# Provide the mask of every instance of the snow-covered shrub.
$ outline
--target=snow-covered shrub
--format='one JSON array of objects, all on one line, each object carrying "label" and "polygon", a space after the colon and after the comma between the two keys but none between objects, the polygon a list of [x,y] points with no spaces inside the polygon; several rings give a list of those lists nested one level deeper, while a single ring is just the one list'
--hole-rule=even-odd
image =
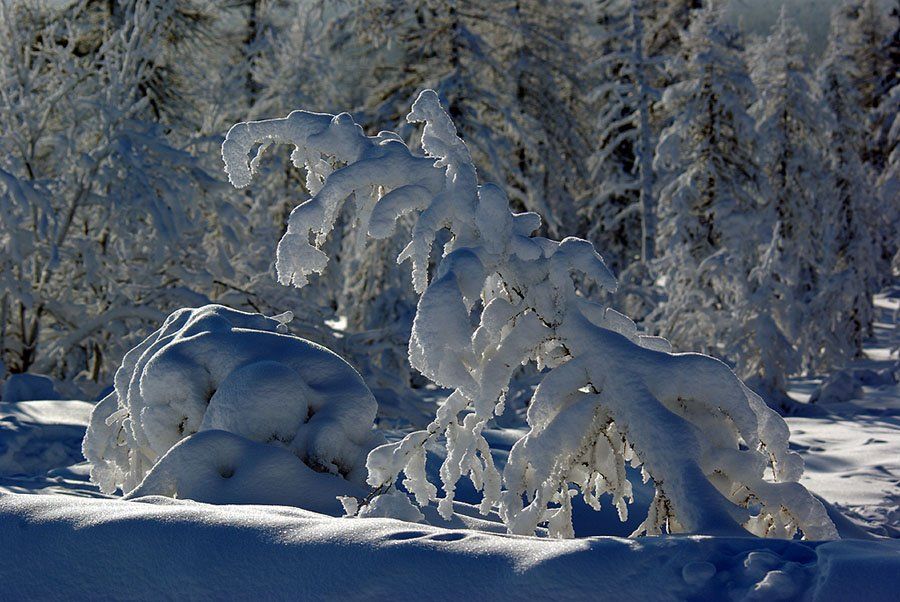
[{"label": "snow-covered shrub", "polygon": [[[599,507],[601,494],[610,494],[623,517],[632,491],[624,464],[640,465],[656,487],[656,496],[638,533],[680,532],[743,533],[741,526],[759,535],[790,537],[799,530],[808,538],[834,538],[837,534],[822,505],[797,482],[802,471],[802,458],[788,450],[788,426],[721,362],[700,354],[670,354],[665,340],[640,335],[631,319],[579,294],[573,276],[613,291],[617,282],[591,244],[575,237],[557,241],[531,235],[541,224],[536,213],[511,213],[503,190],[491,184],[479,185],[471,156],[434,92],[426,89],[415,102],[407,119],[424,123],[422,143],[426,156],[415,156],[395,133],[367,136],[348,114],[332,115],[295,111],[286,118],[236,124],[229,132],[221,150],[231,182],[238,187],[248,186],[261,156],[248,160],[249,152],[277,142],[292,144],[294,165],[323,182],[315,196],[293,210],[276,258],[281,282],[304,286],[311,274],[323,271],[329,258],[320,250],[347,199],[354,199],[359,229],[377,238],[389,236],[399,215],[413,217],[412,237],[399,259],[412,261],[413,284],[420,297],[409,345],[410,363],[437,384],[453,390],[427,428],[372,450],[367,459],[369,485],[387,491],[404,472],[403,484],[421,506],[436,501],[443,516],[451,515],[456,482],[466,474],[483,493],[482,512],[496,508],[511,532],[528,534],[544,523],[553,536],[572,536],[571,498],[578,490],[590,505]],[[527,417],[530,431],[513,446],[503,475],[496,469],[482,429],[504,410],[504,397],[517,366],[531,362],[546,371],[531,401]],[[425,443],[444,436],[448,453],[440,471],[445,496],[441,499],[425,472]],[[451,235],[433,272],[428,268],[435,238],[445,228]]]},{"label": "snow-covered shrub", "polygon": [[202,308],[178,310],[169,316],[162,327],[129,352],[115,375],[115,391],[97,404],[84,440],[84,455],[92,464],[91,478],[106,492],[134,490],[160,458],[180,441],[199,431],[223,430],[252,441],[286,448],[314,470],[341,475],[351,482],[365,482],[365,458],[370,449],[382,441],[371,431],[377,408],[373,396],[354,369],[330,350],[296,337],[280,333],[286,329],[280,320],[211,304]]}]

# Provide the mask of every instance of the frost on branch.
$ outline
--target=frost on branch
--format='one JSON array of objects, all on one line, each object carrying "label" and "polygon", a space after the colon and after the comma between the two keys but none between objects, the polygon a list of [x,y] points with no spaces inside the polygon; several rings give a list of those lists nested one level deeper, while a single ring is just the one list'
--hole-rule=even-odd
[{"label": "frost on branch", "polygon": [[[788,450],[788,427],[720,361],[698,354],[670,354],[665,340],[639,334],[632,320],[579,294],[575,282],[589,281],[611,292],[617,282],[590,243],[571,237],[559,242],[530,234],[541,224],[535,213],[513,214],[500,187],[479,184],[470,155],[433,91],[424,91],[413,105],[408,120],[425,123],[422,142],[427,157],[416,157],[391,133],[367,138],[346,114],[332,117],[297,111],[285,119],[238,124],[232,128],[222,148],[227,170],[234,184],[246,185],[259,155],[248,165],[248,154],[259,144],[280,141],[295,145],[294,162],[322,183],[314,197],[295,209],[278,253],[281,280],[303,286],[308,274],[322,270],[327,258],[319,250],[343,201],[353,196],[360,228],[376,237],[387,235],[398,216],[414,213],[412,237],[399,259],[411,259],[414,285],[420,296],[409,348],[411,365],[438,384],[453,390],[428,428],[372,450],[367,459],[369,485],[389,488],[403,472],[403,484],[421,506],[436,501],[443,516],[451,515],[455,484],[465,475],[483,492],[482,512],[496,507],[511,532],[527,534],[544,524],[555,536],[572,536],[571,495],[580,494],[595,508],[608,493],[624,518],[631,492],[624,463],[639,465],[656,486],[656,497],[639,532],[742,533],[741,527],[760,535],[790,537],[799,530],[809,539],[837,537],[822,505],[797,483],[803,468],[800,457]],[[529,433],[516,443],[502,475],[495,466],[482,429],[504,406],[504,397],[516,367],[530,361],[547,370],[528,411]],[[425,443],[443,436],[448,455],[440,470],[445,497],[425,477]],[[437,233],[444,228],[452,234],[432,275],[428,274],[428,261]]]},{"label": "frost on branch", "polygon": [[[237,311],[216,304],[194,309],[180,309],[169,316],[162,327],[127,354],[115,376],[115,390],[96,406],[83,445],[84,456],[92,463],[91,479],[105,492],[132,492],[162,457],[179,442],[201,431],[225,431],[249,442],[240,444],[206,438],[180,451],[180,458],[190,458],[188,450],[232,449],[255,442],[284,448],[312,469],[341,476],[352,482],[365,483],[365,455],[381,441],[371,431],[377,407],[373,396],[354,369],[328,349],[283,333],[282,315],[274,318]],[[284,461],[263,457],[264,463]]]}]

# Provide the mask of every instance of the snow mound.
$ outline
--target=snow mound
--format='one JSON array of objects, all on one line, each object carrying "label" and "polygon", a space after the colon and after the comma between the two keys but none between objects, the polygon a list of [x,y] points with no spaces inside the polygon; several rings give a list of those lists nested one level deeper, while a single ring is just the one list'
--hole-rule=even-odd
[{"label": "snow mound", "polygon": [[446,529],[385,519],[341,520],[294,508],[263,506],[216,506],[166,498],[143,498],[142,503],[57,496],[14,494],[0,497],[0,541],[16,554],[16,562],[0,563],[0,596],[4,599],[110,598],[177,599],[393,599],[405,592],[427,592],[433,600],[488,599],[581,599],[607,595],[620,600],[837,600],[862,599],[872,602],[895,600],[900,586],[900,542],[839,541],[823,543],[746,538],[685,536],[627,539],[608,537],[561,540]]},{"label": "snow mound", "polygon": [[[281,321],[212,304],[195,309],[181,309],[168,316],[163,326],[127,354],[115,377],[115,390],[95,408],[83,444],[84,455],[93,465],[90,478],[105,492],[132,492],[165,454],[181,441],[200,431],[223,430],[246,439],[248,443],[205,438],[178,451],[160,468],[153,487],[170,478],[183,489],[189,474],[173,466],[176,459],[186,461],[190,451],[198,451],[197,467],[205,467],[205,454],[216,445],[231,452],[255,442],[286,449],[313,470],[342,476],[352,483],[365,483],[365,461],[368,451],[382,440],[372,429],[378,404],[358,373],[339,356],[314,343],[279,332],[285,330]],[[257,455],[255,462],[267,466],[274,459]],[[197,483],[197,491],[212,494]]]},{"label": "snow mound", "polygon": [[893,370],[888,368],[879,370],[864,368],[857,368],[835,372],[813,391],[809,399],[809,403],[829,404],[844,403],[860,397],[864,386],[875,387],[891,386],[897,383],[897,378]]}]

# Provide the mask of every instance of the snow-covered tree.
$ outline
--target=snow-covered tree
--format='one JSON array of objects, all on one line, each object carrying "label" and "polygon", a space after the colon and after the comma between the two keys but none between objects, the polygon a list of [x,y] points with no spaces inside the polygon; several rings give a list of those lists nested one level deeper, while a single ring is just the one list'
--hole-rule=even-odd
[{"label": "snow-covered tree", "polygon": [[876,108],[885,89],[885,82],[897,70],[890,54],[891,23],[896,17],[890,18],[882,3],[877,0],[845,0],[834,12],[832,27],[840,29],[842,50],[848,57],[848,76],[857,90],[862,107],[867,112]]},{"label": "snow-covered tree", "polygon": [[762,197],[759,188],[754,122],[745,109],[756,95],[734,33],[722,21],[720,8],[700,9],[682,43],[689,60],[679,80],[665,90],[661,106],[673,121],[661,134],[654,163],[661,176],[657,245],[660,258],[657,268],[664,280],[667,297],[650,318],[677,349],[724,350],[731,338],[741,338],[739,331],[744,327],[737,315],[737,306],[746,302],[750,271],[756,266],[760,247],[771,236],[771,226],[761,219]]},{"label": "snow-covered tree", "polygon": [[863,339],[870,333],[872,319],[872,298],[878,284],[879,251],[876,238],[887,225],[883,221],[886,215],[877,205],[873,173],[863,159],[868,143],[868,115],[853,77],[853,57],[848,51],[842,12],[835,11],[829,45],[817,75],[824,103],[833,115],[827,133],[828,138],[827,157],[832,176],[830,181],[834,197],[824,217],[826,228],[823,238],[823,266],[827,279],[818,295],[816,311],[829,317],[830,325],[818,334],[835,333],[825,341],[804,343],[810,357],[808,369],[828,369],[837,361],[861,353]]},{"label": "snow-covered tree", "polygon": [[[232,184],[247,187],[260,159],[247,157],[258,145],[279,142],[292,145],[294,165],[325,181],[315,195],[292,211],[288,229],[277,250],[280,281],[303,287],[310,274],[324,270],[329,258],[320,250],[347,200],[353,199],[358,229],[380,239],[390,235],[398,218],[407,214],[414,222],[409,243],[399,259],[411,261],[414,287],[420,295],[408,351],[413,366],[438,385],[454,390],[428,427],[372,451],[367,459],[368,481],[379,492],[387,491],[404,472],[403,484],[422,506],[435,500],[442,515],[450,515],[457,481],[466,474],[483,493],[482,512],[496,508],[512,533],[532,533],[542,523],[556,536],[572,536],[571,498],[578,490],[594,508],[607,492],[624,517],[631,489],[624,463],[642,466],[646,477],[653,480],[657,493],[639,533],[679,532],[742,533],[742,526],[759,535],[790,537],[799,530],[810,539],[837,537],[822,505],[797,482],[803,467],[800,457],[788,450],[788,427],[720,361],[699,354],[668,354],[665,340],[640,335],[630,319],[580,295],[573,275],[613,291],[617,282],[591,244],[575,237],[557,241],[530,234],[541,225],[536,213],[512,213],[504,190],[491,184],[479,185],[472,157],[434,91],[426,90],[417,98],[407,119],[424,124],[422,142],[425,157],[413,154],[396,133],[383,132],[369,138],[348,114],[333,115],[294,111],[287,118],[237,124],[229,131],[221,152]],[[516,366],[533,361],[546,371],[528,407],[529,432],[514,445],[501,478],[482,430],[504,407],[504,397]],[[448,454],[440,472],[445,496],[438,501],[437,488],[425,478],[425,444],[444,436]],[[438,233],[450,232],[434,270],[429,263]]]},{"label": "snow-covered tree", "polygon": [[[656,144],[656,133],[651,125],[650,107],[660,96],[650,82],[658,79],[659,61],[646,56],[644,25],[645,1],[604,0],[599,7],[603,20],[596,44],[599,56],[595,63],[601,72],[599,84],[593,93],[597,106],[598,151],[592,159],[593,176],[597,183],[594,194],[581,211],[590,221],[589,236],[614,255],[613,268],[620,271],[635,260],[635,253],[645,264],[654,258],[656,204],[654,194],[653,150]],[[638,241],[630,240],[636,229],[641,233]]]},{"label": "snow-covered tree", "polygon": [[[888,208],[886,221],[888,233],[900,231],[900,207],[894,200],[900,197],[900,171],[897,144],[900,139],[900,58],[900,3],[896,3],[889,14],[892,25],[890,34],[884,38],[882,53],[887,65],[878,89],[878,105],[875,110],[874,124],[876,153],[872,157],[872,162],[878,174],[878,188],[882,207]],[[892,259],[892,265],[895,273],[900,270],[900,240],[895,236],[888,236],[884,242],[883,253]]]},{"label": "snow-covered tree", "polygon": [[[842,56],[841,63],[847,83],[854,88],[853,98],[861,110],[860,121],[865,135],[860,141],[862,158],[874,180],[884,170],[889,152],[884,126],[891,112],[897,112],[896,106],[886,112],[879,109],[882,99],[889,98],[889,92],[897,80],[897,45],[898,8],[888,14],[883,4],[877,0],[846,0],[834,11],[828,56],[832,57],[839,52]],[[895,237],[890,236],[889,221],[881,210],[875,210],[873,199],[871,217],[874,221],[866,221],[875,245],[877,265],[875,272],[876,278],[883,279],[889,273],[888,264],[896,244]]]},{"label": "snow-covered tree", "polygon": [[[577,67],[583,61],[574,32],[581,27],[586,12],[570,0],[550,4],[529,0],[473,0],[463,3],[448,0],[414,3],[392,0],[379,0],[351,5],[330,28],[340,63],[366,63],[362,72],[371,75],[354,84],[365,92],[355,116],[371,133],[387,127],[394,128],[411,144],[417,129],[404,121],[405,111],[420,90],[427,87],[437,90],[486,175],[505,183],[515,205],[545,213],[549,232],[574,225],[575,201],[587,188],[583,149],[587,143],[586,123],[580,101]],[[382,52],[360,51],[359,42],[386,49]]]},{"label": "snow-covered tree", "polygon": [[[893,116],[885,116],[885,132],[883,138],[883,147],[886,152],[885,164],[878,180],[878,191],[884,207],[888,208],[887,222],[888,226],[888,232],[900,232],[900,207],[891,201],[900,198],[900,110],[895,109],[900,106],[900,81],[890,91],[887,96],[882,102],[882,111],[888,114],[890,107],[894,107]],[[900,242],[893,236],[892,245],[887,251],[893,253],[891,266],[894,275],[900,274]]]},{"label": "snow-covered tree", "polygon": [[[758,163],[766,180],[766,208],[759,211],[762,219],[775,220],[773,246],[761,262],[769,271],[756,310],[759,314],[768,314],[797,346],[801,355],[817,357],[822,341],[814,339],[831,330],[831,321],[816,306],[815,298],[827,283],[823,262],[823,224],[828,223],[829,209],[834,203],[833,183],[827,163],[827,145],[826,128],[831,118],[818,93],[805,57],[806,39],[783,9],[770,35],[754,47],[750,53],[753,79],[759,96],[752,108],[760,143]],[[757,354],[773,354],[773,346],[782,348],[779,361],[757,366],[763,373],[761,386],[768,390],[784,390],[784,378],[798,363],[782,361],[794,351],[786,338],[777,336],[760,342]]]},{"label": "snow-covered tree", "polygon": [[81,377],[96,381],[109,370],[105,356],[123,353],[129,333],[148,320],[160,319],[158,307],[200,298],[185,285],[188,281],[203,282],[202,215],[211,208],[204,201],[204,189],[211,181],[189,155],[169,143],[162,128],[153,121],[153,105],[144,83],[153,80],[154,60],[166,24],[155,2],[135,1],[120,15],[121,25],[95,45],[85,45],[79,21],[39,5],[3,2],[0,29],[3,59],[0,63],[0,118],[3,122],[0,197],[3,205],[0,236],[4,248],[0,304],[2,308],[4,361],[13,372],[35,369],[68,378]]},{"label": "snow-covered tree", "polygon": [[[646,20],[646,51],[649,56],[664,56],[673,59],[677,59],[683,55],[682,48],[683,35],[688,29],[696,11],[704,7],[704,0],[658,0],[650,4]],[[654,83],[660,85],[669,84],[674,73],[669,73],[667,78],[665,73],[660,80]]]}]

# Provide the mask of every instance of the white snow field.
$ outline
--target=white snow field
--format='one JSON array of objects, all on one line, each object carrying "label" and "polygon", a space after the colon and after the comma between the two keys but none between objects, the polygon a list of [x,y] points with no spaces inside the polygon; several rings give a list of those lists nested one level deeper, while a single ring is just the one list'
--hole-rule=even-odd
[{"label": "white snow field", "polygon": [[[435,599],[514,599],[761,600],[896,600],[900,594],[900,467],[900,387],[883,383],[861,386],[853,400],[814,407],[799,404],[801,416],[788,416],[792,446],[807,462],[802,483],[825,501],[843,539],[831,542],[786,541],[746,537],[670,536],[623,538],[635,525],[620,524],[611,503],[598,513],[585,507],[573,509],[576,535],[595,535],[568,540],[507,535],[495,516],[482,519],[464,502],[478,498],[460,482],[455,522],[445,524],[432,507],[425,508],[427,525],[382,518],[344,518],[334,495],[347,492],[347,481],[330,490],[321,478],[341,478],[310,471],[285,450],[216,430],[201,432],[173,447],[171,455],[190,445],[200,449],[185,456],[207,471],[206,455],[238,467],[228,478],[214,472],[178,488],[179,498],[140,494],[163,489],[153,470],[127,501],[101,493],[88,479],[90,467],[80,456],[80,444],[93,404],[82,401],[26,401],[0,404],[0,541],[8,561],[0,563],[0,599],[240,599],[385,599],[398,596]],[[869,358],[848,371],[896,369],[895,299],[881,298],[877,341],[867,349]],[[500,465],[523,427],[508,426],[485,431]],[[798,380],[791,393],[804,403],[820,382]],[[261,486],[282,505],[254,505],[254,497]],[[653,495],[652,487],[635,487],[635,505],[647,505]],[[428,473],[438,471],[442,446],[429,450]],[[267,468],[286,476],[280,492],[266,476]],[[316,493],[295,488],[312,474]]]}]

